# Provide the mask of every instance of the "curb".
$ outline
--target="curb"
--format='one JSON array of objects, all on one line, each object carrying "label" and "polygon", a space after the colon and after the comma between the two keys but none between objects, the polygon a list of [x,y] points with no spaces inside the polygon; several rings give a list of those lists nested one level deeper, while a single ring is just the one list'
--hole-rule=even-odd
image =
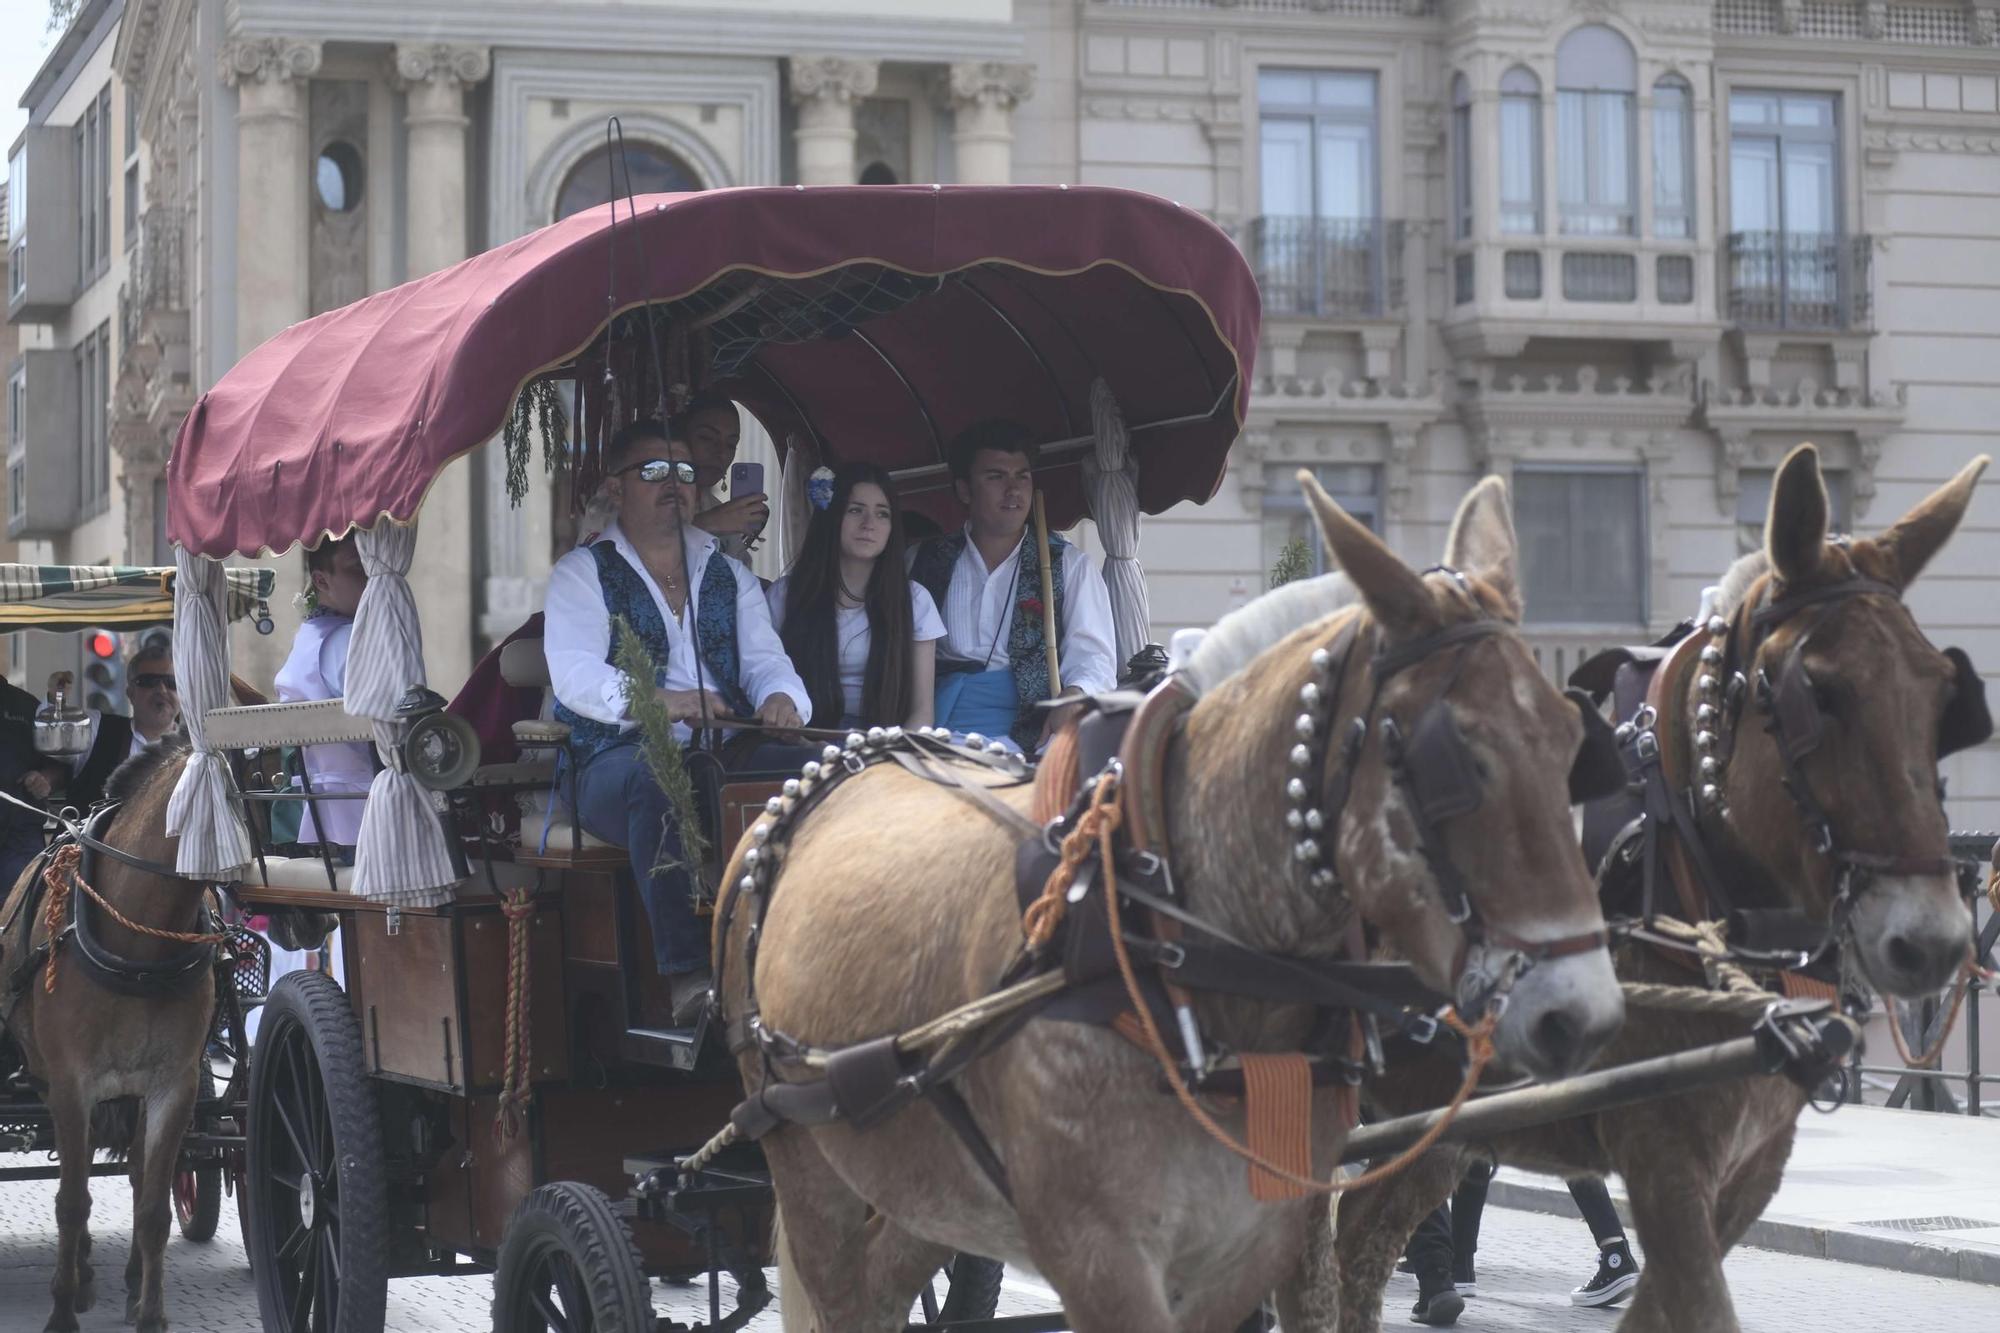
[{"label": "curb", "polygon": [[[1751,1225],[1740,1244],[1784,1253],[2000,1287],[2000,1249],[1903,1238],[1898,1234],[1767,1214]],[[1489,1203],[1502,1207],[1582,1219],[1565,1186],[1530,1184],[1496,1178],[1489,1184]],[[1622,1197],[1613,1199],[1620,1217],[1631,1227],[1629,1203]]]}]

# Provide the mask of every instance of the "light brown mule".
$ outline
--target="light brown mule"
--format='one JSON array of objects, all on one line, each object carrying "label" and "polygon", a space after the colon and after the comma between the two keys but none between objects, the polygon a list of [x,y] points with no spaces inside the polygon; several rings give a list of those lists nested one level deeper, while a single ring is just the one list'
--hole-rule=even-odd
[{"label": "light brown mule", "polygon": [[[1379,1328],[1383,1288],[1414,1226],[1456,1186],[1463,1152],[1494,1153],[1501,1162],[1567,1177],[1620,1173],[1647,1261],[1621,1328],[1626,1333],[1730,1333],[1738,1327],[1721,1263],[1778,1189],[1807,1094],[1782,1076],[1742,1081],[1431,1155],[1402,1177],[1342,1199],[1334,1242],[1321,1213],[1307,1267],[1316,1309],[1339,1305],[1340,1320],[1323,1319],[1287,1333],[1366,1333]],[[1776,681],[1788,653],[1809,632],[1804,659],[1823,718],[1824,739],[1800,767],[1841,848],[1902,859],[1945,860],[1948,834],[1937,777],[1941,722],[1951,695],[1954,670],[1892,596],[1864,593],[1778,623],[1744,673],[1754,683],[1760,668]],[[1764,553],[1739,561],[1725,580],[1720,615],[1733,620],[1777,591],[1792,598],[1858,575],[1899,590],[1907,587],[1958,526],[1987,459],[1981,456],[1879,537],[1846,545],[1828,542],[1828,506],[1815,449],[1803,445],[1787,457],[1774,482]],[[1740,907],[1799,908],[1825,924],[1834,895],[1834,868],[1808,837],[1800,809],[1783,789],[1778,744],[1748,700],[1721,782],[1728,814],[1705,810],[1700,829]],[[1968,958],[1972,921],[1950,874],[1890,874],[1861,879],[1854,892],[1847,955],[1878,990],[1905,997],[1934,993]],[[1744,1022],[1635,1008],[1599,1064],[1622,1064],[1740,1035]],[[1420,1064],[1393,1069],[1372,1093],[1391,1112],[1436,1104],[1450,1093],[1452,1071]],[[1690,985],[1690,973],[1638,946],[1618,952],[1618,972],[1626,980]],[[1691,726],[1661,737],[1681,750],[1679,772],[1694,772]],[[1703,699],[1691,672],[1683,716],[1692,720]]]},{"label": "light brown mule", "polygon": [[[1211,1140],[1163,1090],[1154,1059],[1104,1028],[1039,1019],[975,1062],[955,1084],[1010,1177],[1011,1206],[927,1101],[874,1126],[782,1127],[764,1139],[794,1262],[781,1298],[788,1328],[850,1333],[899,1331],[920,1285],[955,1250],[1038,1269],[1057,1290],[1077,1333],[1200,1333],[1232,1329],[1297,1261],[1308,1213],[1326,1203],[1252,1201],[1243,1162]],[[1219,623],[1187,666],[1202,695],[1170,751],[1165,779],[1171,866],[1185,908],[1255,947],[1291,954],[1336,955],[1351,912],[1378,926],[1429,984],[1449,994],[1467,945],[1420,850],[1414,817],[1373,736],[1363,750],[1344,817],[1328,831],[1345,891],[1311,890],[1282,817],[1301,689],[1347,617],[1366,616],[1394,647],[1483,616],[1518,620],[1514,538],[1503,485],[1486,482],[1462,504],[1445,559],[1471,577],[1418,576],[1301,474],[1328,548],[1347,576],[1288,585]],[[800,825],[776,880],[756,950],[756,986],[763,1025],[820,1047],[899,1032],[988,993],[1023,941],[1013,877],[1017,833],[954,792],[883,764],[842,782]],[[1520,639],[1507,633],[1449,645],[1388,680],[1379,710],[1404,726],[1445,694],[1483,777],[1479,808],[1440,827],[1483,921],[1529,941],[1547,942],[1599,928],[1602,918],[1570,828],[1564,781],[1582,736],[1577,711],[1540,676]],[[1623,1009],[1606,953],[1593,950],[1536,965],[1517,985],[1495,1038],[1504,1059],[1547,1077],[1578,1067],[1615,1028]],[[1238,1052],[1298,1050],[1314,1020],[1306,1009],[1206,996],[1196,1006],[1210,1039]],[[744,1013],[748,911],[719,943],[725,1012]],[[1337,736],[1369,701],[1368,630],[1329,717]],[[1325,1096],[1318,1100],[1312,1151],[1323,1173],[1345,1134]],[[746,1086],[761,1087],[768,1069],[754,1048],[740,1058]],[[1241,1103],[1210,1098],[1210,1110],[1241,1137]],[[999,794],[1025,811],[1026,791]]]},{"label": "light brown mule", "polygon": [[[48,1331],[69,1333],[95,1301],[89,1230],[89,1174],[93,1146],[127,1151],[133,1195],[133,1233],[126,1273],[126,1319],[144,1333],[164,1331],[163,1269],[176,1160],[198,1091],[199,1068],[214,1009],[213,971],[207,968],[178,993],[149,997],[113,993],[84,974],[68,944],[57,954],[54,989],[47,992],[38,966],[5,1021],[32,1075],[47,1085],[44,1099],[53,1121],[61,1174],[57,1198],[58,1247]],[[185,742],[169,741],[132,759],[111,778],[106,797],[124,802],[100,835],[107,844],[155,864],[173,865],[179,841],[165,834],[166,807],[186,758]],[[91,885],[129,921],[184,934],[199,929],[203,894],[200,884],[157,876],[99,855],[92,866]],[[13,923],[0,940],[0,979],[8,979],[47,935],[41,914],[14,911],[30,880],[14,884],[0,919]],[[96,911],[96,936],[110,953],[137,962],[157,962],[187,947],[128,930]],[[136,1099],[136,1117],[115,1114],[118,1099]]]}]

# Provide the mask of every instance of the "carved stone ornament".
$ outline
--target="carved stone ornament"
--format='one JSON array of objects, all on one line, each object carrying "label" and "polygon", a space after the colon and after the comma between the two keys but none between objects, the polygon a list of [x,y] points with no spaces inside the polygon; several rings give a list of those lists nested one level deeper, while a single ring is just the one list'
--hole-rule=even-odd
[{"label": "carved stone ornament", "polygon": [[440,81],[471,85],[484,81],[491,72],[490,52],[486,47],[420,43],[397,46],[393,60],[393,82],[400,90],[419,83]]},{"label": "carved stone ornament", "polygon": [[950,67],[946,88],[953,104],[996,104],[1010,110],[1031,97],[1034,87],[1034,67],[1027,64],[988,61],[955,63]]},{"label": "carved stone ornament", "polygon": [[226,83],[233,87],[251,82],[268,83],[309,78],[320,69],[322,50],[319,41],[276,37],[239,37],[227,41],[221,51],[222,74]]},{"label": "carved stone ornament", "polygon": [[879,62],[832,55],[792,56],[789,61],[790,89],[794,101],[825,99],[845,103],[872,95],[878,84]]}]

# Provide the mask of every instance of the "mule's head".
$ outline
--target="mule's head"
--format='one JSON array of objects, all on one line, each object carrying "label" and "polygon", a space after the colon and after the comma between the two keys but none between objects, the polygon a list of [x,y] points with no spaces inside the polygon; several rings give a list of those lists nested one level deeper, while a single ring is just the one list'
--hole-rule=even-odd
[{"label": "mule's head", "polygon": [[[1516,545],[1504,483],[1490,478],[1467,495],[1451,528],[1441,570],[1415,573],[1302,472],[1300,477],[1327,545],[1365,604],[1367,620],[1337,681],[1328,724],[1360,737],[1357,748],[1332,742],[1317,777],[1323,792],[1348,784],[1337,827],[1329,831],[1333,869],[1360,913],[1434,987],[1457,996],[1469,1019],[1511,982],[1495,1043],[1503,1061],[1547,1078],[1580,1069],[1622,1022],[1623,1001],[1602,939],[1603,917],[1572,828],[1569,791],[1586,735],[1584,712],[1547,680],[1514,630],[1520,616]],[[1322,646],[1337,633],[1322,629]]]},{"label": "mule's head", "polygon": [[1968,957],[1972,922],[1950,868],[1938,759],[1990,733],[1979,679],[1962,653],[1936,649],[1922,633],[1900,596],[1955,530],[1988,460],[1982,455],[1876,538],[1829,541],[1829,505],[1816,449],[1802,444],[1786,458],[1774,481],[1763,552],[1733,569],[1720,612],[1707,627],[1710,657],[1690,687],[1691,715],[1717,724],[1696,734],[1698,758],[1710,761],[1707,820],[1722,822],[1731,842],[1802,908],[1822,921],[1846,910],[1860,965],[1877,988],[1903,997],[1936,991]]}]

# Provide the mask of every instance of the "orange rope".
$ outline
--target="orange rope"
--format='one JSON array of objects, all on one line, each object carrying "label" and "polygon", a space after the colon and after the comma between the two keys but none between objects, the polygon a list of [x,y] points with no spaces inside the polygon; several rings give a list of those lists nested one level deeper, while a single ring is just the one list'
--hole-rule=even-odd
[{"label": "orange rope", "polygon": [[56,982],[56,968],[59,952],[53,945],[65,926],[71,888],[79,888],[118,925],[139,934],[176,943],[218,945],[227,938],[226,933],[199,933],[170,931],[136,922],[127,917],[86,882],[80,874],[81,845],[69,842],[56,850],[43,870],[44,882],[49,892],[44,907],[44,924],[51,946],[45,969],[44,993],[52,993]]},{"label": "orange rope", "polygon": [[1934,1067],[1954,1029],[1968,991],[1979,975],[1973,963],[1968,961],[1954,985],[1954,994],[1946,1021],[1934,1044],[1919,1057],[1912,1056],[1903,1035],[1896,998],[1885,993],[1884,1000],[1890,1022],[1892,1039],[1899,1056],[1909,1068],[1929,1068]]},{"label": "orange rope", "polygon": [[506,1006],[505,1065],[494,1125],[495,1138],[510,1137],[518,1133],[522,1115],[531,1091],[531,1028],[529,1023],[531,991],[528,926],[536,910],[527,888],[508,889],[501,907],[509,928],[509,964]]},{"label": "orange rope", "polygon": [[[1054,895],[1058,905],[1065,900],[1056,888],[1057,878],[1074,875],[1069,844],[1091,834],[1096,837],[1105,877],[1104,893],[1114,954],[1147,1049],[1154,1055],[1181,1106],[1214,1140],[1253,1167],[1278,1180],[1314,1194],[1334,1194],[1376,1183],[1398,1173],[1438,1141],[1469,1097],[1494,1053],[1491,1039],[1498,1017],[1490,1013],[1475,1026],[1468,1026],[1455,1011],[1446,1011],[1443,1021],[1467,1040],[1470,1061],[1463,1081],[1439,1122],[1397,1157],[1356,1177],[1323,1181],[1291,1172],[1258,1154],[1232,1136],[1199,1104],[1165,1045],[1143,995],[1122,934],[1113,842],[1117,807],[1109,805],[1114,784],[1109,777],[1101,778],[1091,807],[1064,842],[1064,866],[1071,866],[1068,876],[1060,866],[1043,895],[1029,910],[1031,915]],[[1100,809],[1112,812],[1107,818],[1091,819]]]}]

